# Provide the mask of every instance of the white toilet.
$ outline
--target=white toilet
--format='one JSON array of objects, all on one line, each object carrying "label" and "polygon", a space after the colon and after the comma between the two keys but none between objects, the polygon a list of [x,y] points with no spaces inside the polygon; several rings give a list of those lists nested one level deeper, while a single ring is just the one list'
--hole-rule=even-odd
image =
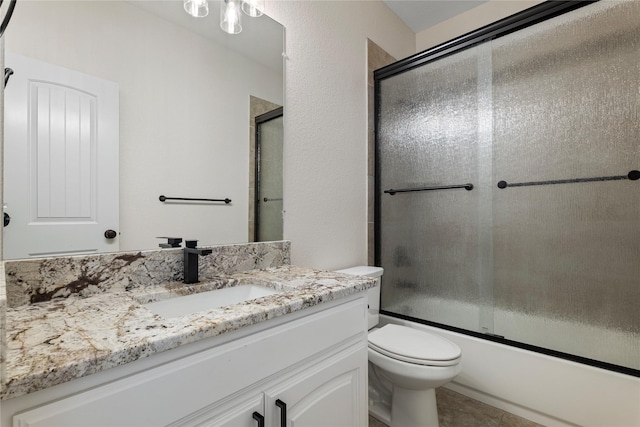
[{"label": "white toilet", "polygon": [[380,278],[384,270],[379,267],[355,267],[337,271],[338,273],[376,277],[378,281],[377,286],[368,290],[369,317],[368,353],[369,367],[369,408],[372,415],[393,427],[435,427],[439,426],[436,403],[435,388],[447,383],[461,372],[461,350],[457,345],[435,334],[401,325],[388,324],[378,329],[380,300]]}]

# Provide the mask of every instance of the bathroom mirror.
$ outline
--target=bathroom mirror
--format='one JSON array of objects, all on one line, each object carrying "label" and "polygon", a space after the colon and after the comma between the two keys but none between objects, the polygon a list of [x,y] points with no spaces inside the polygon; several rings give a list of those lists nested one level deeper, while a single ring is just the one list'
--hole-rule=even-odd
[{"label": "bathroom mirror", "polygon": [[[256,18],[242,16],[242,33],[229,36],[219,26],[220,2],[209,0],[209,16],[195,19],[185,12],[182,0],[140,1],[76,1],[36,0],[19,3],[5,36],[6,66],[14,70],[5,89],[5,99],[26,80],[20,67],[13,67],[9,60],[11,54],[104,82],[103,86],[115,85],[117,122],[97,129],[108,129],[117,136],[117,160],[109,171],[115,172],[111,190],[89,191],[94,185],[92,172],[86,172],[78,188],[88,193],[85,213],[71,214],[71,222],[95,224],[103,216],[98,208],[117,205],[114,223],[85,234],[106,245],[108,252],[159,248],[163,235],[198,240],[200,245],[240,243],[254,239],[250,232],[254,161],[250,142],[254,117],[267,111],[250,111],[252,100],[259,100],[258,105],[283,106],[284,91],[283,70],[284,27],[266,15]],[[24,168],[8,158],[12,144],[43,157],[41,142],[34,142],[35,126],[19,138],[7,129],[14,110],[5,106],[4,210],[11,216],[11,222],[4,229],[4,259],[91,253],[97,250],[75,247],[67,242],[73,232],[65,230],[46,238],[40,233],[47,225],[56,224],[71,208],[54,195],[25,195],[54,181],[69,179],[71,172],[58,172],[62,177],[54,177],[52,166],[44,172],[34,166],[34,160],[24,159]],[[24,239],[16,225],[23,216],[38,244],[62,243],[62,249],[24,248],[25,256],[11,256],[9,245]],[[70,149],[66,146],[57,157],[49,153],[48,164],[58,165],[69,161]],[[15,182],[27,185],[16,197],[6,188]],[[114,155],[100,153],[87,162],[91,164]],[[160,200],[160,196],[182,199],[212,199],[223,201]],[[101,196],[116,191],[115,202],[104,202]],[[34,92],[25,83],[23,87],[33,104]],[[51,212],[41,216],[43,204]],[[22,212],[16,205],[20,203],[27,203]],[[67,185],[67,193],[76,187]]]}]

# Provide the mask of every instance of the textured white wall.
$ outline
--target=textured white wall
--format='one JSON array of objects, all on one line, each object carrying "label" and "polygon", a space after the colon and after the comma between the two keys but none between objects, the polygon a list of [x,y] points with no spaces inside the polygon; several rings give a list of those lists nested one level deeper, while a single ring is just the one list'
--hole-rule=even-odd
[{"label": "textured white wall", "polygon": [[416,50],[419,52],[455,38],[459,36],[475,30],[543,2],[545,0],[491,0],[468,11],[443,22],[426,29],[416,34]]},{"label": "textured white wall", "polygon": [[332,269],[367,263],[367,37],[397,58],[403,58],[415,52],[415,35],[380,1],[267,1],[266,12],[286,27],[285,99],[284,196],[284,237],[292,241],[292,263],[313,267]]}]

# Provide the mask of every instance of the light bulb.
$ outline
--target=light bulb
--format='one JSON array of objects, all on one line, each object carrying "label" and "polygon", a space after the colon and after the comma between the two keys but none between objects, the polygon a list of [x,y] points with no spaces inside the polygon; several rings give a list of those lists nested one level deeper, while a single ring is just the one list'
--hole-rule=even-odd
[{"label": "light bulb", "polygon": [[254,17],[258,17],[264,14],[264,0],[244,0],[242,3],[242,8],[243,12],[249,16]]},{"label": "light bulb", "polygon": [[184,8],[187,13],[194,17],[206,17],[209,13],[207,0],[184,0]]},{"label": "light bulb", "polygon": [[237,34],[242,31],[240,7],[237,0],[225,0],[221,2],[220,25],[222,30],[230,34]]}]

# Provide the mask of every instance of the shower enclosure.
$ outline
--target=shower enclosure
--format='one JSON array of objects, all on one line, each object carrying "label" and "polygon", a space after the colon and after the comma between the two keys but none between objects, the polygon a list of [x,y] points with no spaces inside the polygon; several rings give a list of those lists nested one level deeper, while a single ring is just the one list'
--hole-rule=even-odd
[{"label": "shower enclosure", "polygon": [[256,117],[255,122],[255,139],[256,143],[255,156],[255,203],[254,242],[282,240],[283,236],[283,142],[283,106],[271,111]]},{"label": "shower enclosure", "polygon": [[376,264],[384,267],[381,301],[383,313],[640,377],[640,171],[640,1],[571,2],[547,2],[489,26],[376,71]]}]

